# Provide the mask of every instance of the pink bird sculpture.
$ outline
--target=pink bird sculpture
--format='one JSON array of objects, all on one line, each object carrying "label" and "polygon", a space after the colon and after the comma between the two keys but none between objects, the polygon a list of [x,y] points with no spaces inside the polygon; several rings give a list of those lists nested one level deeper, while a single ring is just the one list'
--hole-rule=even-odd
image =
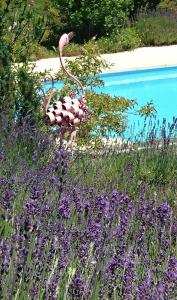
[{"label": "pink bird sculpture", "polygon": [[79,79],[72,75],[65,67],[62,59],[62,55],[63,47],[68,44],[70,40],[74,35],[71,31],[70,33],[62,35],[59,41],[58,49],[59,53],[59,57],[61,66],[64,71],[69,77],[72,80],[77,83],[81,90],[82,95],[77,98],[75,93],[71,92],[69,96],[64,96],[60,97],[60,100],[51,105],[50,104],[51,99],[55,92],[53,88],[45,98],[44,103],[44,108],[45,118],[48,125],[58,125],[60,129],[59,131],[60,143],[61,145],[66,130],[70,130],[70,135],[69,144],[73,145],[76,139],[77,130],[79,125],[83,122],[90,113],[86,104],[85,96],[85,92],[82,84]]}]

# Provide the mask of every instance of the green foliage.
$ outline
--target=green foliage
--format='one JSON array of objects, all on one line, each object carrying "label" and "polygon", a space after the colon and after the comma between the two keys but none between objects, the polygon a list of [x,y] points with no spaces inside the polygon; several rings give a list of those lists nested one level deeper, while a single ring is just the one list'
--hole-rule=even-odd
[{"label": "green foliage", "polygon": [[155,115],[156,111],[152,101],[148,102],[145,106],[138,110],[138,111],[141,116],[150,116]]},{"label": "green foliage", "polygon": [[55,4],[54,0],[49,1],[47,0],[39,0],[33,2],[34,6],[34,12],[36,16],[41,15],[39,16],[43,16],[45,22],[43,25],[44,33],[41,40],[40,45],[44,46],[51,50],[57,43],[58,41],[58,32],[60,27],[61,29],[62,24],[61,22],[60,11]]},{"label": "green foliage", "polygon": [[[82,49],[83,45],[78,44],[74,43],[71,43],[69,44],[64,47],[63,54],[65,56],[76,56],[81,55],[82,51]],[[91,44],[91,41],[90,42]]]},{"label": "green foliage", "polygon": [[121,30],[122,31],[113,34],[109,37],[103,37],[97,40],[96,43],[98,46],[101,54],[102,53],[114,53],[122,51],[135,49],[141,45],[141,41],[140,38],[137,33],[136,29],[132,27],[128,27]]},{"label": "green foliage", "polygon": [[1,6],[1,18],[2,34],[6,44],[11,44],[12,57],[13,61],[21,61],[25,62],[28,58],[29,52],[31,50],[30,45],[35,41],[40,42],[42,38],[45,31],[44,28],[45,24],[45,20],[43,16],[35,13],[34,5],[32,1],[30,2],[26,0],[18,0],[20,1],[11,0],[7,1],[3,0],[2,3],[5,4]]},{"label": "green foliage", "polygon": [[[96,43],[92,41],[89,42],[84,45],[85,46],[80,47],[81,55],[77,57],[73,60],[68,60],[66,64],[66,68],[68,69],[70,73],[77,77],[81,82],[84,87],[88,90],[93,90],[94,87],[98,87],[103,85],[103,81],[99,79],[99,75],[104,69],[108,69],[111,65],[105,61],[105,60],[101,58],[99,51],[99,49]],[[59,93],[66,93],[72,90],[77,90],[78,93],[78,87],[68,76],[65,72],[61,71],[56,75],[59,80],[64,80],[65,85],[61,92]]]},{"label": "green foliage", "polygon": [[112,33],[113,32],[119,32],[120,29],[127,25],[129,12],[131,5],[131,1],[129,0],[120,1],[116,0],[115,1],[113,0],[106,1],[104,0],[103,3],[104,19],[104,23],[105,33],[108,34]]},{"label": "green foliage", "polygon": [[[123,29],[119,31],[121,32],[116,32],[108,37],[102,37],[98,39],[92,39],[82,45],[81,44],[71,43],[69,44],[64,48],[63,55],[67,57],[73,56],[84,55],[83,47],[84,49],[84,47],[89,48],[89,47],[94,49],[95,47],[99,49],[100,54],[109,53],[114,53],[127,50],[131,50],[141,46],[141,40],[135,28],[133,27],[128,27]],[[34,60],[42,58],[52,57],[56,56],[56,52],[48,51],[47,49],[36,44],[34,44],[33,48],[33,52],[30,58]]]},{"label": "green foliage", "polygon": [[135,106],[135,101],[133,100],[126,99],[122,97],[112,97],[106,94],[99,94],[91,92],[86,94],[87,103],[92,113],[91,118],[84,124],[80,128],[78,133],[80,138],[80,142],[84,144],[85,142],[89,142],[91,138],[94,139],[100,139],[108,136],[111,131],[118,135],[122,133],[126,128],[127,115],[126,117],[123,112]]},{"label": "green foliage", "polygon": [[15,123],[22,123],[26,117],[28,117],[31,125],[39,122],[41,118],[41,95],[39,95],[39,91],[41,88],[40,79],[41,81],[41,74],[35,74],[33,71],[34,66],[30,66],[27,64],[22,64],[24,65],[19,65],[10,69],[10,76],[7,81],[5,86],[2,82],[2,87],[4,90],[4,95],[0,99],[2,98],[0,116],[1,114],[1,129],[8,130],[4,126],[4,117],[6,121],[6,126],[10,128]]},{"label": "green foliage", "polygon": [[120,136],[127,128],[128,112],[134,112],[142,116],[150,116],[154,114],[155,110],[154,106],[151,102],[144,106],[140,109],[136,111],[137,102],[134,100],[127,99],[123,97],[113,97],[107,94],[99,94],[92,92],[88,92],[86,95],[87,102],[90,109],[92,113],[90,119],[88,119],[86,123],[82,124],[78,133],[79,140],[78,143],[85,144],[93,141],[99,144],[98,141],[102,144],[102,139],[106,137],[107,139],[110,135],[110,132],[114,136]]},{"label": "green foliage", "polygon": [[[176,0],[169,1],[149,0],[102,0],[98,2],[94,0],[90,1],[60,0],[51,0],[53,1],[43,0],[33,1],[21,0],[18,3],[14,0],[7,1],[1,0],[1,12],[2,12],[4,28],[7,29],[5,34],[6,38],[11,44],[13,51],[13,55],[16,60],[25,60],[27,51],[31,55],[31,59],[39,59],[45,57],[52,57],[55,53],[46,51],[41,46],[47,47],[50,50],[57,46],[59,36],[64,32],[75,31],[75,42],[84,42],[92,38],[97,39],[102,53],[116,52],[119,51],[133,49],[141,45],[141,39],[134,28],[130,28],[131,21],[136,19],[139,13],[155,10],[157,7],[171,9],[175,12],[176,6]],[[80,49],[78,45],[73,44],[66,47],[64,54],[68,56],[80,54]],[[16,11],[15,15],[12,11]],[[174,31],[170,33],[173,35]]]},{"label": "green foliage", "polygon": [[98,1],[94,0],[90,1],[56,0],[56,2],[61,13],[61,16],[63,23],[62,31],[68,31],[73,30],[76,32],[78,41],[82,41],[85,39],[87,40],[91,38],[95,35],[99,37],[110,33],[122,27],[127,23],[131,1],[129,0],[104,0]]},{"label": "green foliage", "polygon": [[51,41],[51,35],[54,42],[58,36],[65,31],[75,31],[76,35],[75,39],[78,42],[82,42],[90,39],[95,36],[98,38],[108,36],[113,33],[119,33],[121,29],[126,27],[129,23],[129,17],[135,19],[138,13],[143,11],[156,9],[157,5],[159,4],[160,0],[152,0],[154,1],[146,0],[141,1],[139,0],[103,0],[99,1],[93,0],[89,1],[63,0],[53,0],[51,5],[55,13],[59,15],[58,19],[61,20],[57,27],[53,26],[49,35],[49,45]]},{"label": "green foliage", "polygon": [[140,17],[138,19],[135,24],[135,27],[142,41],[142,44],[146,46],[168,45],[177,43],[177,21],[176,19],[171,17],[172,16],[155,15],[154,16]]},{"label": "green foliage", "polygon": [[[79,157],[77,164],[73,164],[69,172],[74,177],[78,176],[80,182],[80,186],[85,187],[92,185],[96,187],[98,193],[101,191],[108,191],[117,186],[121,192],[125,191],[135,199],[137,199],[141,191],[145,192],[147,197],[152,198],[156,192],[161,200],[168,198],[171,204],[176,207],[176,192],[177,184],[176,177],[177,171],[176,148],[175,146],[160,147],[160,140],[157,145],[152,147],[145,143],[140,150],[136,145],[129,145],[129,149],[127,149],[125,144],[120,145],[118,152],[114,151],[114,146],[103,150],[101,155],[99,154],[92,155],[88,152]],[[83,177],[84,170],[88,170]]]},{"label": "green foliage", "polygon": [[[55,31],[60,25],[59,10],[53,6],[52,1],[42,0],[35,1],[21,0],[18,1],[12,0],[7,1],[3,0],[1,2],[1,9],[2,25],[4,28],[4,34],[6,41],[11,44],[13,51],[13,59],[16,60],[25,61],[26,54],[31,54],[34,50],[31,46],[38,44],[43,44],[46,46],[53,44],[53,35]],[[55,37],[54,43],[56,43],[58,37]]]},{"label": "green foliage", "polygon": [[135,19],[140,12],[145,12],[150,10],[151,11],[156,10],[156,8],[161,1],[162,0],[133,0],[131,1],[132,5],[130,14],[131,18]]},{"label": "green foliage", "polygon": [[11,109],[13,98],[13,86],[14,86],[11,68],[11,64],[10,62],[12,58],[11,49],[10,45],[6,45],[3,38],[1,34],[2,32],[1,30],[0,33],[0,45],[1,43],[0,52],[0,113],[3,111],[7,110],[8,108]]},{"label": "green foliage", "polygon": [[[86,87],[92,90],[94,88],[92,87],[101,86],[104,82],[100,80],[98,75],[103,72],[104,69],[108,69],[111,65],[105,61],[105,60],[101,58],[98,46],[95,42],[91,41],[86,44],[82,47],[80,48],[81,50],[81,55],[77,57],[73,60],[69,60],[66,66],[74,76],[78,77],[82,83],[84,87]],[[68,77],[69,76],[64,75],[63,73],[66,82]],[[73,84],[72,83],[69,79],[69,84]]]},{"label": "green foliage", "polygon": [[40,117],[41,103],[41,95],[40,97],[39,92],[38,87],[39,89],[38,82],[41,80],[40,75],[33,73],[33,70],[34,66],[24,65],[18,67],[17,68],[14,73],[15,78],[16,82],[15,95],[15,105],[14,110],[16,117],[17,115],[18,122],[22,123],[23,121],[26,116],[30,117],[30,120],[33,124],[37,122],[37,121]]},{"label": "green foliage", "polygon": [[[63,51],[63,56],[69,57],[71,56],[75,56],[84,55],[83,47],[84,48],[90,48],[88,47],[95,49],[95,47],[99,49],[100,54],[110,53],[114,53],[127,50],[131,50],[141,46],[141,42],[140,38],[137,33],[136,29],[133,27],[126,27],[128,28],[123,28],[120,32],[116,32],[108,37],[109,36],[98,38],[100,39],[92,39],[82,45],[83,44],[71,43],[67,45],[66,45]],[[30,58],[34,60],[42,58],[52,57],[56,56],[56,52],[47,50],[47,49],[36,44],[34,44],[33,48],[33,52]]]},{"label": "green foliage", "polygon": [[141,45],[141,40],[139,36],[134,28],[126,27],[128,28],[123,29],[117,37],[118,43],[119,44],[122,51],[127,50],[129,50],[137,48]]},{"label": "green foliage", "polygon": [[121,51],[120,45],[121,44],[117,43],[116,36],[114,35],[110,37],[103,37],[99,38],[96,42],[99,48],[100,52],[100,53],[104,54],[105,53],[115,53],[119,51]]},{"label": "green foliage", "polygon": [[[0,7],[0,42],[1,46],[0,55],[0,61],[1,65],[0,72],[0,112],[1,116],[0,121],[0,128],[3,128],[3,118],[5,118],[11,127],[14,121],[21,121],[29,112],[32,123],[36,118],[36,111],[39,111],[39,97],[35,91],[37,82],[39,78],[33,74],[32,69],[28,68],[28,62],[34,41],[37,43],[41,40],[44,33],[45,19],[40,15],[35,13],[33,2],[29,2],[28,0],[19,0],[21,1],[11,0],[7,1],[3,0]],[[15,63],[20,61],[24,64],[17,67]]]},{"label": "green foliage", "polygon": [[31,53],[29,59],[32,61],[34,61],[45,58],[56,57],[56,52],[53,50],[49,50],[45,47],[35,43],[31,46]]},{"label": "green foliage", "polygon": [[177,1],[175,0],[162,0],[158,6],[158,8],[163,9],[171,10],[175,12],[177,12]]}]

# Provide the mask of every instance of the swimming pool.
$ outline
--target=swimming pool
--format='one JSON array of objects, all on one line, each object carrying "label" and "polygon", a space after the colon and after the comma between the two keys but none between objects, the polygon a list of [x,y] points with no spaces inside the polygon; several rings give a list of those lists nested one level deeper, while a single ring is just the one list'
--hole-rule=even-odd
[{"label": "swimming pool", "polygon": [[[152,127],[152,123],[157,122],[161,124],[166,117],[166,123],[172,123],[174,118],[177,117],[177,66],[172,67],[158,68],[131,71],[101,74],[100,77],[104,82],[104,87],[96,88],[97,93],[107,93],[113,96],[122,96],[131,99],[136,99],[138,103],[137,109],[152,100],[157,111],[156,118],[156,122],[152,117],[150,121]],[[129,129],[126,133],[126,138],[131,134],[135,136],[140,132],[144,125],[144,118],[133,114],[128,114],[128,125]],[[56,83],[56,88],[61,88],[61,83]],[[46,85],[47,90],[51,84]],[[146,124],[148,124],[150,120],[146,120]],[[109,134],[114,136],[114,133]]]},{"label": "swimming pool", "polygon": [[[133,71],[104,74],[103,73],[100,77],[104,80],[105,86],[96,90],[99,92],[104,92],[109,94],[113,96],[122,96],[131,99],[137,99],[138,105],[140,107],[145,104],[149,101],[152,100],[157,111],[156,118],[161,125],[165,117],[167,123],[173,123],[173,117],[177,117],[177,66],[174,67],[157,68]],[[129,128],[132,128],[131,133],[135,135],[139,132],[144,125],[144,118],[134,115],[129,114],[128,118],[128,122]],[[151,128],[155,121],[151,117]],[[149,120],[147,120],[148,125]]]}]

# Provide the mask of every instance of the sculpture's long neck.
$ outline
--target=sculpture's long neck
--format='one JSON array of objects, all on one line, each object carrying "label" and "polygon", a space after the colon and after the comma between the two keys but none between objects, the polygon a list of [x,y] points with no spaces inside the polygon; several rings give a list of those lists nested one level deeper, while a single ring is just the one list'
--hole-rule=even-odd
[{"label": "sculpture's long neck", "polygon": [[51,90],[45,97],[43,106],[44,110],[44,114],[45,112],[46,114],[49,107],[51,99],[54,93],[54,90]]},{"label": "sculpture's long neck", "polygon": [[62,48],[63,44],[60,45],[60,42],[59,45],[59,57],[62,68],[67,75],[80,86],[82,94],[83,101],[85,102],[85,92],[82,84],[79,79],[78,79],[74,76],[65,68],[62,58]]}]

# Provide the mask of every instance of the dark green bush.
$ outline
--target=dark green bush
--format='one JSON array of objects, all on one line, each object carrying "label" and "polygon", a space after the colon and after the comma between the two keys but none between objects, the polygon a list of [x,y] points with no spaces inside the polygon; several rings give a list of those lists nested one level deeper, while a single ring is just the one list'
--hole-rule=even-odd
[{"label": "dark green bush", "polygon": [[90,1],[62,0],[57,0],[57,6],[61,13],[62,26],[58,29],[59,33],[72,30],[74,30],[76,34],[75,38],[77,42],[82,42],[90,40],[94,36],[101,37],[111,33],[124,27],[127,23],[129,14],[129,10],[131,9],[131,0],[102,0],[98,1],[94,0]]},{"label": "dark green bush", "polygon": [[171,17],[171,16],[160,15],[158,16],[151,16],[139,17],[135,24],[135,28],[137,31],[142,41],[142,45],[147,46],[152,46],[169,45],[177,43],[177,19]]}]

